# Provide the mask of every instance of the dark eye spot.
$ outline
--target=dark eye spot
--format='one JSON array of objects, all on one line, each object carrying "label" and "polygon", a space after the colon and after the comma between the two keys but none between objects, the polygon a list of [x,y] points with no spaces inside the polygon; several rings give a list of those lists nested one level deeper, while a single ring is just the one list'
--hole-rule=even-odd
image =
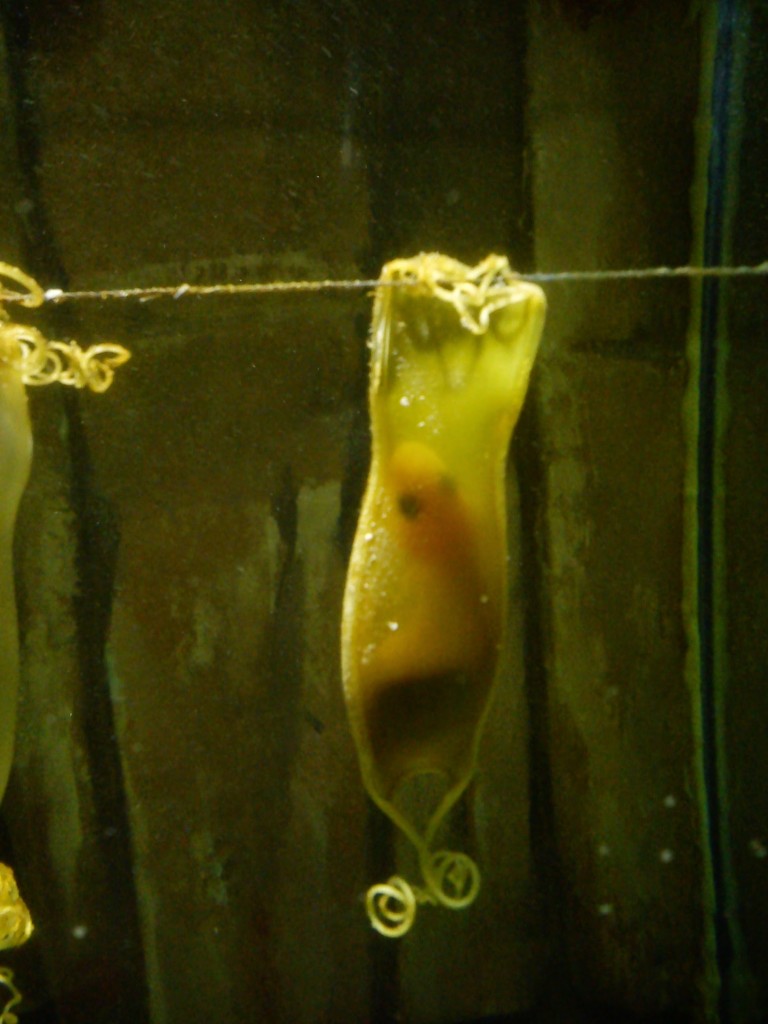
[{"label": "dark eye spot", "polygon": [[418,516],[422,508],[422,504],[418,496],[407,492],[400,495],[398,499],[398,505],[401,512],[407,519],[413,520]]}]

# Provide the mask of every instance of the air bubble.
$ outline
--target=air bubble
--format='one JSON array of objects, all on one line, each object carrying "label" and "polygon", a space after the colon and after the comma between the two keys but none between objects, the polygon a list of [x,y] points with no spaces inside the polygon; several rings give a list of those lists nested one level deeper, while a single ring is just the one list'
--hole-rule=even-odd
[{"label": "air bubble", "polygon": [[375,650],[375,644],[369,642],[364,648],[361,657],[361,663],[366,666],[370,661],[373,654]]}]

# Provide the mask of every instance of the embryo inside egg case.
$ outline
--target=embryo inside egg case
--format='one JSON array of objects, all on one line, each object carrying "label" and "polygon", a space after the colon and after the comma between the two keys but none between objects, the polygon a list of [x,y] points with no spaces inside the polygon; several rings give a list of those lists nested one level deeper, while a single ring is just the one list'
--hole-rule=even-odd
[{"label": "embryo inside egg case", "polygon": [[[368,889],[367,910],[373,926],[384,935],[399,937],[410,929],[419,902],[461,909],[474,901],[480,886],[479,868],[466,853],[433,848],[439,826],[472,777],[480,732],[495,683],[506,610],[506,519],[504,481],[507,446],[523,401],[543,324],[545,304],[541,289],[514,276],[504,258],[491,256],[473,269],[438,253],[393,261],[384,267],[376,296],[371,333],[371,379],[369,395],[373,456],[348,572],[342,627],[343,680],[348,712],[366,788],[375,802],[410,839],[417,852],[423,885],[412,885],[398,874]],[[408,780],[424,774],[439,775],[445,784],[421,828],[397,804],[398,789]]]}]

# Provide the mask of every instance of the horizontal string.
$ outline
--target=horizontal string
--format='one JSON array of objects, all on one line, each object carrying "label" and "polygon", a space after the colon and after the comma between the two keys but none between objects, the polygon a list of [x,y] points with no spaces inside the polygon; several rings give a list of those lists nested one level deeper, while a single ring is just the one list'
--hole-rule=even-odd
[{"label": "horizontal string", "polygon": [[670,267],[662,266],[651,268],[628,269],[599,271],[571,271],[523,275],[526,280],[540,283],[561,282],[639,280],[673,278],[719,278],[768,275],[768,260],[760,264],[751,266],[723,266],[701,267],[692,266]]},{"label": "horizontal string", "polygon": [[[196,285],[184,283],[173,286],[154,286],[130,288],[66,291],[52,287],[42,293],[42,301],[57,304],[69,301],[136,299],[143,302],[165,297],[179,299],[189,296],[252,295],[283,293],[368,290],[380,287],[409,287],[412,283],[406,279],[383,281],[376,279],[362,279],[342,280],[316,280],[279,281],[255,283]],[[607,270],[545,272],[519,275],[521,280],[542,284],[584,282],[637,281],[676,278],[725,278],[768,275],[768,261],[752,266],[721,266],[705,267],[689,266]],[[0,302],[25,302],[27,296],[18,292],[0,291]]]}]

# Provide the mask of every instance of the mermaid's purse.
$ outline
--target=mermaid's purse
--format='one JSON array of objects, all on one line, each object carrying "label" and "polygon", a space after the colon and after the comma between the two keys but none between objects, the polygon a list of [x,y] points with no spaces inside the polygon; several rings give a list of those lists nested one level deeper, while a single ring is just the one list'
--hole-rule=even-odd
[{"label": "mermaid's purse", "polygon": [[[431,850],[440,823],[466,787],[474,771],[478,741],[495,682],[506,613],[506,552],[505,463],[509,441],[523,402],[544,319],[545,301],[541,289],[514,276],[503,257],[491,256],[473,269],[440,254],[425,254],[385,265],[373,308],[370,401],[372,461],[348,571],[342,626],[342,668],[346,703],[366,789],[374,801],[412,841],[418,853],[424,887],[413,887],[398,875],[368,891],[367,907],[374,928],[393,937],[407,932],[419,901],[460,909],[473,901],[479,888],[479,869],[466,854]],[[445,790],[421,831],[394,802],[399,788],[408,779],[429,772],[445,779]]]}]

